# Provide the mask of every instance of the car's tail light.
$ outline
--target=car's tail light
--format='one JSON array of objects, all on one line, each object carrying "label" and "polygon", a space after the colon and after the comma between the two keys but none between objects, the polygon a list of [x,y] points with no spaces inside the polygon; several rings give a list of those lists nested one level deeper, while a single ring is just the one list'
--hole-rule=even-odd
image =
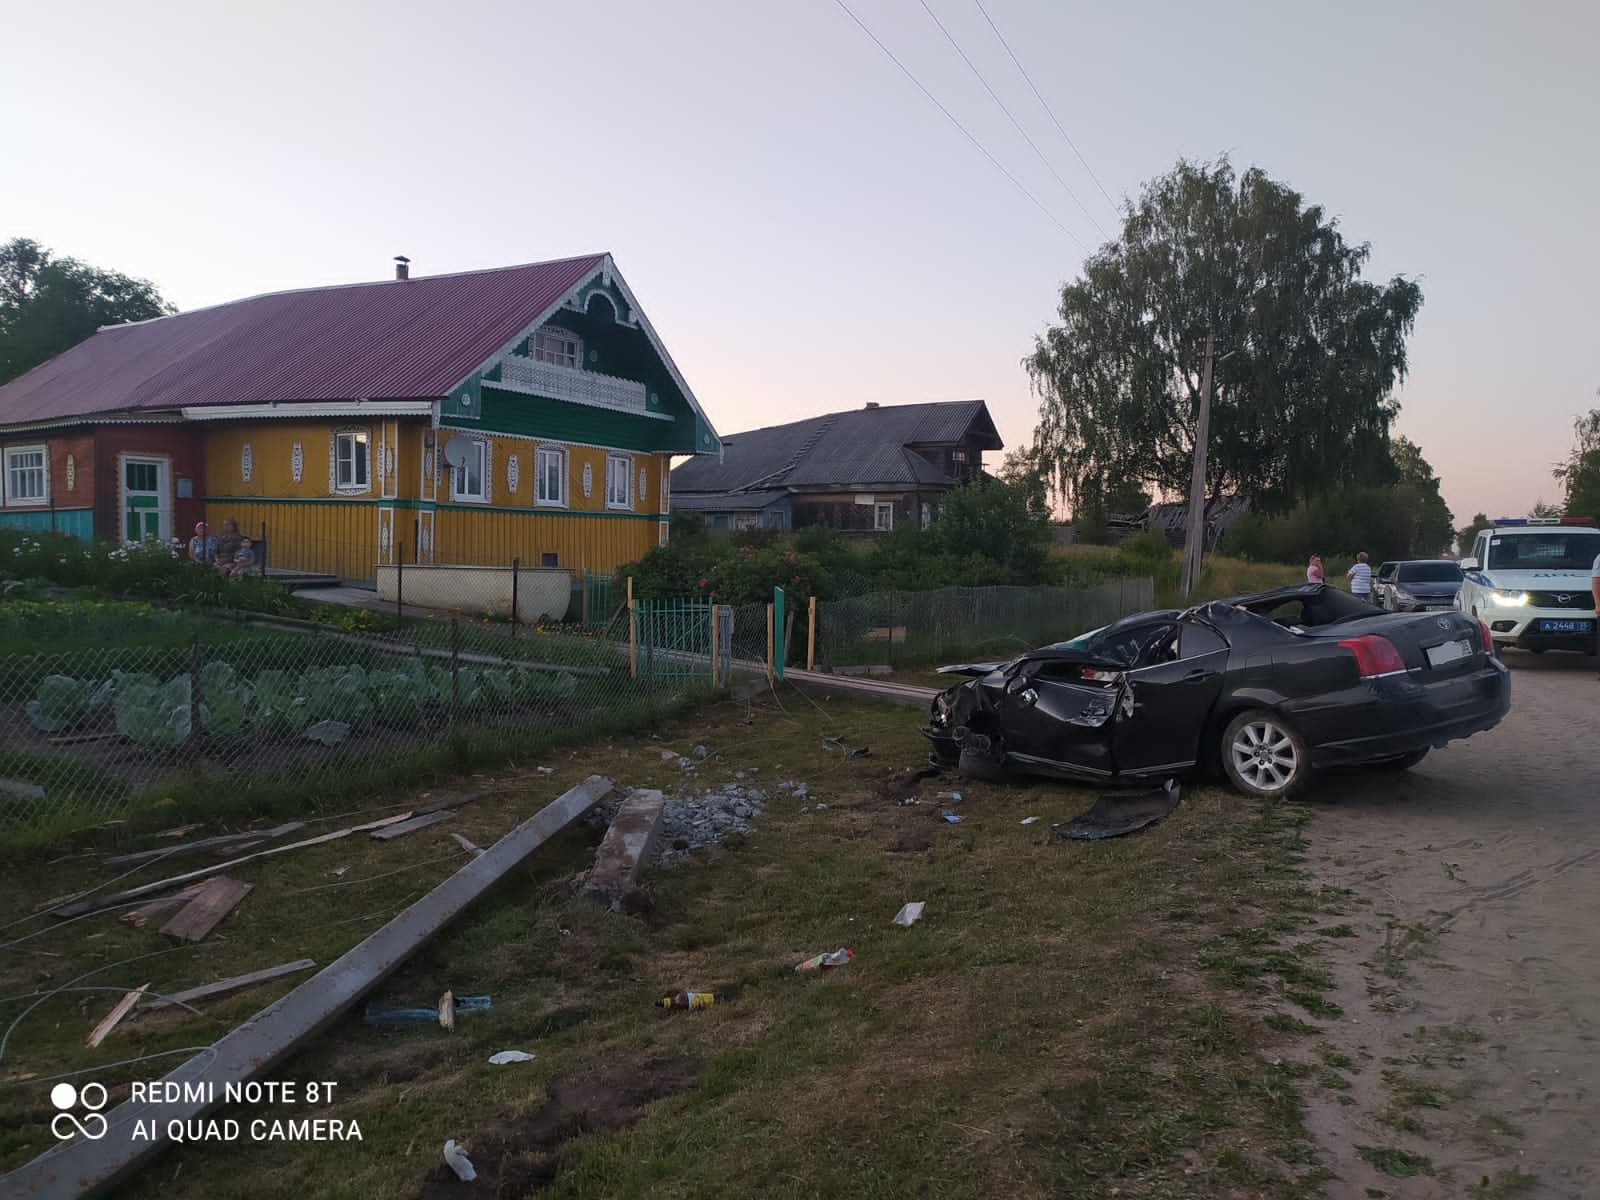
[{"label": "car's tail light", "polygon": [[1495,648],[1491,633],[1488,626],[1480,618],[1477,622],[1481,635],[1483,648],[1486,653],[1492,656],[1495,652]]},{"label": "car's tail light", "polygon": [[1378,635],[1364,635],[1355,638],[1342,640],[1338,643],[1340,647],[1350,650],[1355,656],[1359,675],[1363,678],[1405,671],[1406,667],[1400,653],[1390,640]]}]

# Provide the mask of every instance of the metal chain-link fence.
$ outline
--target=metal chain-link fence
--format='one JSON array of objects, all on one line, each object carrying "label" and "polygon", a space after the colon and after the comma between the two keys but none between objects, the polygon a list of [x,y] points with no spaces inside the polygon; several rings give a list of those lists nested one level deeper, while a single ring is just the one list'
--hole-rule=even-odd
[{"label": "metal chain-link fence", "polygon": [[[883,592],[817,603],[814,660],[819,669],[886,664],[892,666],[931,665],[970,655],[1013,654],[1041,644],[1067,639],[1125,616],[1154,607],[1154,580],[1148,577],[1113,580],[1085,590],[1059,587],[954,587],[922,592]],[[797,661],[791,645],[789,662]]]},{"label": "metal chain-link fence", "polygon": [[504,623],[448,616],[410,622],[395,632],[347,632],[271,619],[241,622],[148,608],[149,622],[107,613],[123,625],[112,643],[61,652],[0,655],[0,832],[61,817],[88,822],[184,788],[239,791],[285,785],[305,789],[373,766],[392,770],[473,741],[537,750],[554,736],[642,723],[675,697],[701,685],[700,672],[631,672],[625,631],[620,643],[605,631],[531,634]]}]

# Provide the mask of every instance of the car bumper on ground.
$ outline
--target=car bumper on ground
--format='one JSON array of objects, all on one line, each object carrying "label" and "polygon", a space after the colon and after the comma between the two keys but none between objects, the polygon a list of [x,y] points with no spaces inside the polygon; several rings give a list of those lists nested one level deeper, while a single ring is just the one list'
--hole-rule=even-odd
[{"label": "car bumper on ground", "polygon": [[1492,658],[1481,668],[1449,679],[1420,682],[1415,672],[1372,679],[1346,691],[1325,697],[1316,709],[1291,714],[1308,742],[1316,766],[1348,765],[1396,756],[1438,746],[1496,726],[1509,709],[1511,688],[1508,668]]}]

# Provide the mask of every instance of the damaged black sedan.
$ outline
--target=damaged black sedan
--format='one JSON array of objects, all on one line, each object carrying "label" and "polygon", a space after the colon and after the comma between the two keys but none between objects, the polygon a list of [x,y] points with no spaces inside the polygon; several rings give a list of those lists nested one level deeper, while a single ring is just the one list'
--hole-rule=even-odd
[{"label": "damaged black sedan", "polygon": [[1219,772],[1244,794],[1273,799],[1293,793],[1315,769],[1342,764],[1409,769],[1434,748],[1495,726],[1510,707],[1510,678],[1481,622],[1461,612],[1390,614],[1325,584],[1304,584],[1197,606],[1132,616],[1071,641],[1032,650],[1008,662],[944,668],[974,677],[937,695],[926,730],[936,762],[985,779],[1021,774],[1105,783]]}]

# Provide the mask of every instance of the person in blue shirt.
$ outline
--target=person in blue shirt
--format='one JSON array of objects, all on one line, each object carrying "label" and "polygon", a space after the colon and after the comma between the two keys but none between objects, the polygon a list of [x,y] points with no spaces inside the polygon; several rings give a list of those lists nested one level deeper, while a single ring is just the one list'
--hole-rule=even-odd
[{"label": "person in blue shirt", "polygon": [[191,561],[202,564],[213,564],[216,557],[217,539],[209,533],[207,524],[203,521],[197,523],[194,529],[194,535],[188,542],[188,555]]}]

